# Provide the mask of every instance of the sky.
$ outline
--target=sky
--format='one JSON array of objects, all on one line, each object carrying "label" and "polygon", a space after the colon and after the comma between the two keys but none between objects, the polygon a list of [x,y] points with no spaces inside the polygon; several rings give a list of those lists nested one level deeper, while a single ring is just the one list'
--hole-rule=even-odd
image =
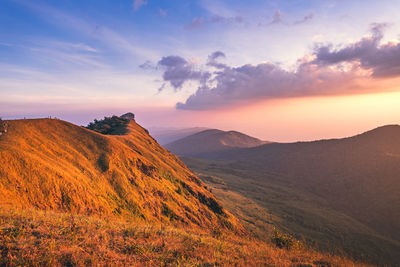
[{"label": "sky", "polygon": [[251,0],[247,1],[229,0],[168,1],[164,0],[89,0],[83,1],[63,0],[55,1],[1,0],[0,9],[0,115],[3,119],[30,118],[54,116],[83,126],[95,118],[133,112],[140,124],[147,128],[160,127],[184,128],[197,126],[240,131],[265,140],[285,142],[346,137],[386,124],[399,124],[400,112],[400,0]]}]

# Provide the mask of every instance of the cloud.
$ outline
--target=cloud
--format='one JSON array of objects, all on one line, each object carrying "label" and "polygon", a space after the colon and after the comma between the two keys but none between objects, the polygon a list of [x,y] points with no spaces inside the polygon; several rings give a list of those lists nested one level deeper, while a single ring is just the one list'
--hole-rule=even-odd
[{"label": "cloud", "polygon": [[245,65],[235,68],[227,67],[222,71],[217,73],[213,80],[215,86],[211,87],[203,84],[183,103],[177,103],[176,107],[179,109],[200,110],[214,109],[227,106],[242,104],[261,99],[307,96],[316,95],[323,95],[345,93],[349,93],[357,82],[358,77],[353,70],[348,72],[326,67],[318,67],[317,65],[306,62],[300,65],[296,71],[287,71],[276,65],[269,63],[264,63],[256,65]]},{"label": "cloud", "polygon": [[275,10],[273,15],[272,20],[270,24],[278,24],[283,22],[283,15],[280,10]]},{"label": "cloud", "polygon": [[204,25],[209,24],[223,24],[227,25],[240,24],[244,22],[244,18],[241,16],[226,17],[218,15],[213,15],[209,18],[199,17],[194,18],[190,23],[185,25],[185,29],[190,30],[194,30],[202,28]]},{"label": "cloud", "polygon": [[190,30],[198,29],[202,27],[203,27],[203,26],[206,22],[204,18],[202,17],[198,17],[194,18],[191,22],[191,23],[185,25],[185,29]]},{"label": "cloud", "polygon": [[148,60],[143,63],[144,64],[139,65],[140,68],[145,70],[154,69],[156,68],[151,61]]},{"label": "cloud", "polygon": [[134,0],[132,4],[134,11],[138,11],[142,6],[147,5],[147,1],[145,0]]},{"label": "cloud", "polygon": [[208,57],[209,61],[214,60],[215,60],[220,57],[221,57],[225,58],[226,56],[223,52],[219,51],[216,51],[214,52]]},{"label": "cloud", "polygon": [[[195,70],[195,66],[183,58],[179,56],[166,56],[159,61],[157,65],[164,70],[163,76],[163,80],[168,83],[176,90],[181,89],[183,85],[186,81],[193,80],[199,81],[202,83],[208,78],[209,74],[206,72]],[[159,89],[164,88],[164,85]]]},{"label": "cloud", "polygon": [[218,62],[217,61],[218,58],[225,58],[226,56],[223,52],[219,51],[215,51],[217,52],[214,52],[208,57],[207,66],[211,66],[216,68],[219,69],[223,69],[227,67],[226,65]]},{"label": "cloud", "polygon": [[43,4],[38,4],[31,1],[17,1],[17,3],[26,7],[38,14],[43,19],[54,25],[64,29],[69,29],[88,38],[90,38],[101,42],[108,47],[119,52],[127,52],[130,56],[134,56],[140,58],[152,58],[159,53],[158,51],[149,49],[149,47],[140,45],[138,40],[133,36],[138,36],[138,34],[132,34],[127,40],[127,36],[119,33],[108,27],[94,23],[95,22],[83,20],[81,17],[74,16],[59,9]]},{"label": "cloud", "polygon": [[387,78],[400,77],[400,42],[392,42],[381,44],[386,24],[371,24],[370,35],[354,43],[334,49],[333,45],[318,46],[309,54],[298,60],[296,68],[290,71],[283,68],[278,64],[264,63],[253,65],[248,64],[236,67],[220,63],[219,60],[224,59],[226,55],[221,51],[217,51],[208,56],[207,63],[201,68],[195,69],[186,60],[178,56],[164,58],[158,63],[166,68],[163,75],[164,81],[169,82],[176,90],[182,88],[186,80],[195,80],[200,82],[196,91],[183,102],[175,104],[177,109],[206,110],[249,103],[259,100],[266,99],[309,96],[315,96],[364,93],[369,92],[375,92],[385,87],[380,85],[394,80],[384,80],[376,78]]},{"label": "cloud", "polygon": [[295,25],[302,24],[313,19],[314,18],[314,14],[315,13],[311,12],[305,16],[304,17],[303,19],[299,20],[294,22]]},{"label": "cloud", "polygon": [[371,25],[371,36],[365,37],[359,41],[339,49],[333,49],[331,45],[316,47],[315,52],[316,58],[313,62],[320,65],[330,65],[351,62],[358,62],[363,69],[370,70],[372,71],[372,76],[377,77],[385,77],[400,76],[400,43],[389,43],[382,45],[379,45],[383,37],[383,31],[387,26],[387,24],[375,24]]},{"label": "cloud", "polygon": [[167,15],[167,11],[160,8],[158,8],[158,13],[161,17],[165,18]]},{"label": "cloud", "polygon": [[243,17],[238,15],[236,16],[230,17],[226,17],[219,15],[212,15],[209,21],[212,23],[222,23],[227,24],[242,23],[244,22],[244,18]]}]

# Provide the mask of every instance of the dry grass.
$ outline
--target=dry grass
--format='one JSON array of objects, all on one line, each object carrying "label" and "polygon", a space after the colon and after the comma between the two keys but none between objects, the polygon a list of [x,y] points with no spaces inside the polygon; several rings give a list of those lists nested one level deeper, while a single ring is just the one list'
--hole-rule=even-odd
[{"label": "dry grass", "polygon": [[223,209],[201,181],[191,173],[177,157],[165,150],[138,124],[131,122],[127,126],[127,135],[107,136],[63,121],[51,119],[9,121],[9,131],[0,138],[0,203],[6,203],[21,207],[35,207],[48,210],[69,211],[80,214],[93,214],[125,218],[140,218],[144,221],[159,222],[166,224],[205,228],[215,225],[242,233],[244,229],[235,217]]},{"label": "dry grass", "polygon": [[0,205],[0,266],[102,266],[106,265],[131,266],[363,266],[342,258],[325,255],[301,247],[289,250],[276,248],[269,243],[243,236],[232,235],[216,230],[209,232],[196,229],[185,229],[157,224],[150,224],[129,220],[112,220],[95,216],[86,216],[29,209],[22,210]]}]

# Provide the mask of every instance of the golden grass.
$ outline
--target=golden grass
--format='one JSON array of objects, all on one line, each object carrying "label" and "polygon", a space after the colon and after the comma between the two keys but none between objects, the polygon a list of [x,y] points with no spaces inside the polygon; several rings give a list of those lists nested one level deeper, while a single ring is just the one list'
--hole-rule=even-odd
[{"label": "golden grass", "polygon": [[74,215],[70,213],[62,213],[29,209],[17,209],[6,206],[0,206],[0,252],[1,256],[0,265],[11,266],[23,265],[36,266],[102,266],[106,265],[119,266],[367,266],[352,262],[343,258],[320,254],[306,248],[298,248],[290,250],[276,248],[269,243],[246,236],[231,235],[217,231],[209,232],[196,229],[186,229],[169,226],[139,222],[134,220],[112,220],[95,216]]},{"label": "golden grass", "polygon": [[95,214],[125,218],[140,218],[144,221],[159,222],[176,225],[192,226],[207,228],[217,225],[238,232],[244,232],[244,229],[235,217],[225,210],[219,211],[220,207],[215,198],[198,178],[194,176],[178,158],[160,146],[141,126],[131,121],[127,127],[128,134],[118,136],[107,136],[63,121],[51,119],[9,121],[9,131],[0,138],[0,203],[24,207],[36,207],[42,209],[74,212],[80,214]]}]

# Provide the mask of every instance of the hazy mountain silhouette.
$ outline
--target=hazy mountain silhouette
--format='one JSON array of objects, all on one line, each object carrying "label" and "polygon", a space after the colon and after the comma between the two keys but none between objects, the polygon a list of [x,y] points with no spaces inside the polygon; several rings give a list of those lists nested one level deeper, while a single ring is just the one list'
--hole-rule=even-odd
[{"label": "hazy mountain silhouette", "polygon": [[183,138],[190,135],[209,129],[205,127],[178,128],[170,127],[150,127],[149,130],[150,134],[162,145],[166,145],[167,144]]},{"label": "hazy mountain silhouette", "polygon": [[186,137],[171,143],[165,145],[165,149],[166,148],[175,154],[185,156],[199,156],[205,154],[217,152],[230,150],[233,148],[245,148],[258,146],[267,143],[258,139],[244,134],[236,131],[223,131],[215,129],[210,129]]}]

